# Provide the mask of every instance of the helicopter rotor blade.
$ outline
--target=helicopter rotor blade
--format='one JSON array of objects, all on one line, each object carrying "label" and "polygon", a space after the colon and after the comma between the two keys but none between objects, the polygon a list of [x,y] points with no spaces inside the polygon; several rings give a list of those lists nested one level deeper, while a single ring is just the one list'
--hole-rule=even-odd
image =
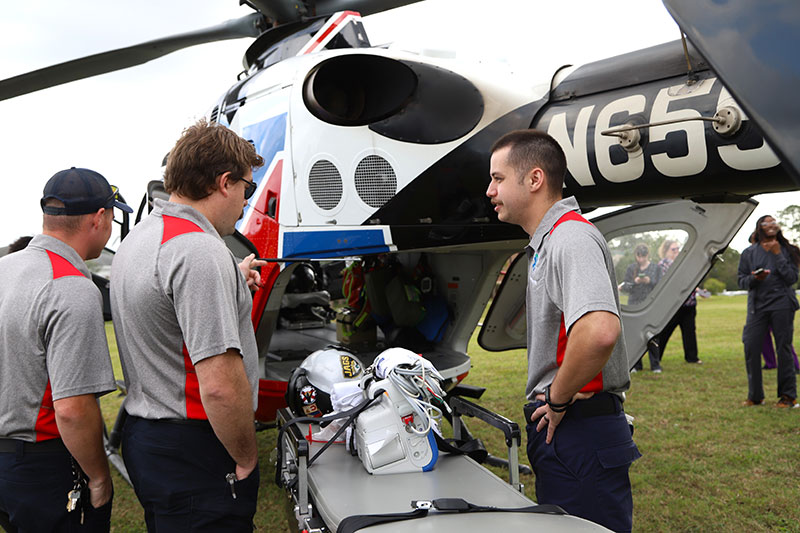
[{"label": "helicopter rotor blade", "polygon": [[282,24],[301,20],[305,16],[325,16],[341,11],[358,11],[362,16],[366,16],[421,1],[422,0],[315,0],[303,2],[295,0],[242,0],[248,5],[259,11],[269,18]]},{"label": "helicopter rotor blade", "polygon": [[256,37],[264,30],[264,17],[258,13],[252,13],[246,16],[203,29],[154,40],[69,61],[40,69],[0,81],[0,101],[78,80],[139,65],[184,48],[216,41],[248,37]]},{"label": "helicopter rotor blade", "polygon": [[332,13],[339,11],[346,10],[357,11],[363,16],[367,16],[421,1],[419,0],[316,0],[316,7],[317,15]]}]

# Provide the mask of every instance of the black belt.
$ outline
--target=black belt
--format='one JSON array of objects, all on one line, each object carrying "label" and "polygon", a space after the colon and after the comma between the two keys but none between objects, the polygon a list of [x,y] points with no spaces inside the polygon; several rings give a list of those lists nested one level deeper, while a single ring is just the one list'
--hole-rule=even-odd
[{"label": "black belt", "polygon": [[35,442],[22,441],[18,439],[0,438],[0,453],[15,453],[22,452],[23,454],[40,453],[52,453],[58,451],[66,451],[66,448],[60,438],[50,439],[45,441]]},{"label": "black belt", "polygon": [[[579,419],[600,416],[605,416],[617,414],[623,411],[621,399],[616,395],[605,391],[601,393],[597,393],[590,398],[583,400],[577,400],[566,409],[565,417],[575,418]],[[535,410],[542,405],[544,405],[544,401],[535,401],[537,402],[527,404],[524,409],[526,423],[530,423],[530,417]]]},{"label": "black belt", "polygon": [[174,418],[150,419],[129,415],[128,416],[129,418],[135,420],[140,420],[148,423],[159,424],[167,424],[174,425],[198,427],[212,429],[210,422],[206,419],[180,419]]}]

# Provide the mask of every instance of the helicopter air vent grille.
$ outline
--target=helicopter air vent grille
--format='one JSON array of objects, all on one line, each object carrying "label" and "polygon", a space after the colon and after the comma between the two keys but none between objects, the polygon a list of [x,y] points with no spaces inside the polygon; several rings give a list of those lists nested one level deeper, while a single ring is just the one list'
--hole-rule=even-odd
[{"label": "helicopter air vent grille", "polygon": [[369,155],[360,161],[355,172],[355,184],[358,195],[369,207],[380,208],[396,194],[397,186],[396,174],[390,163],[385,159],[376,155]]},{"label": "helicopter air vent grille", "polygon": [[341,175],[335,166],[329,160],[319,160],[312,166],[309,176],[309,191],[312,199],[317,206],[324,210],[330,210],[336,207],[339,203],[342,197],[343,191],[343,187]]}]

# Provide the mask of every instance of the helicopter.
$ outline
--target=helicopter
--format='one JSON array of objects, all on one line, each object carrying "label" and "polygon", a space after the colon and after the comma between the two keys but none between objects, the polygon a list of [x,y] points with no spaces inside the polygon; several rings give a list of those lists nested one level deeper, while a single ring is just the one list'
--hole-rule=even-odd
[{"label": "helicopter", "polygon": [[[622,213],[592,219],[612,244],[628,236],[681,234],[683,253],[675,267],[643,303],[623,306],[622,315],[632,365],[720,254],[755,207],[750,195],[797,189],[798,163],[791,147],[798,127],[784,96],[797,84],[791,70],[767,73],[785,89],[765,102],[741,77],[743,67],[718,54],[711,8],[702,13],[692,2],[665,1],[687,38],[580,66],[559,68],[543,74],[543,83],[536,88],[509,87],[471,67],[441,57],[417,55],[371,45],[360,16],[407,2],[273,2],[245,1],[257,11],[233,24],[196,34],[193,42],[249,32],[256,39],[245,53],[245,71],[212,105],[206,117],[251,139],[267,164],[252,176],[259,187],[228,245],[239,258],[252,252],[272,262],[262,272],[266,288],[255,294],[253,314],[264,386],[258,416],[268,423],[283,406],[284,387],[304,355],[347,338],[321,315],[287,316],[293,294],[324,298],[342,292],[340,272],[348,264],[363,264],[384,288],[397,278],[402,288],[416,285],[425,307],[442,309],[434,333],[428,335],[394,317],[380,316],[354,352],[368,365],[382,346],[413,346],[434,363],[451,391],[480,395],[462,384],[470,368],[466,346],[488,303],[492,301],[478,338],[483,348],[500,351],[524,346],[524,261],[509,262],[527,241],[520,229],[498,222],[484,194],[488,173],[488,150],[494,140],[509,130],[533,127],[547,131],[560,142],[569,159],[565,195],[574,195],[584,209],[624,203],[636,205]],[[76,77],[72,68],[99,61],[102,66],[76,75],[92,75],[117,68],[113,53],[0,82],[0,100]],[[158,180],[152,180],[139,211],[144,217],[153,199],[165,195]],[[294,293],[292,285],[305,270],[307,284]],[[798,11],[787,2],[774,2],[794,16]],[[766,66],[763,55],[749,60]],[[306,510],[298,502],[299,524]],[[497,276],[504,271],[503,283],[496,288]]]}]

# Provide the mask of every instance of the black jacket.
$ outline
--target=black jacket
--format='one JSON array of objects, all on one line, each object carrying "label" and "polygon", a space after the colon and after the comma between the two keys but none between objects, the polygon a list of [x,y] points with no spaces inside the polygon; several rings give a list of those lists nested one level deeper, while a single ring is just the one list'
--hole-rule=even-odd
[{"label": "black jacket", "polygon": [[[738,269],[738,283],[740,288],[748,290],[748,314],[769,310],[789,309],[796,310],[800,308],[793,286],[798,282],[798,268],[791,260],[788,250],[782,246],[780,255],[765,251],[758,242],[744,250],[741,256]],[[757,281],[751,272],[759,268],[763,268],[772,271],[763,281]]]}]

